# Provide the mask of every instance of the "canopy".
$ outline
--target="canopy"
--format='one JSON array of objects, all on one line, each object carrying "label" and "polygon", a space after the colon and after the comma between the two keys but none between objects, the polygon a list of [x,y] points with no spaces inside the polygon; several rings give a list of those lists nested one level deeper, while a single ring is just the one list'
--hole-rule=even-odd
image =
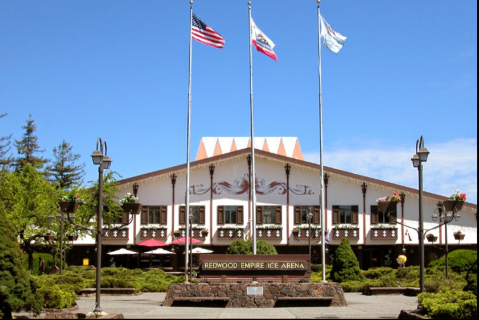
[{"label": "canopy", "polygon": [[161,241],[157,240],[153,238],[139,243],[136,244],[140,246],[153,247],[158,247],[165,246],[169,245]]},{"label": "canopy", "polygon": [[123,248],[118,250],[106,253],[109,255],[121,255],[125,254],[128,255],[134,255],[139,253]]},{"label": "canopy", "polygon": [[[186,237],[182,237],[172,242],[171,244],[185,244],[186,242]],[[189,244],[203,243],[202,242],[202,241],[196,239],[191,237],[189,237]]]},{"label": "canopy", "polygon": [[144,252],[146,253],[144,254],[174,254],[174,252],[173,252],[159,248],[151,251]]},{"label": "canopy", "polygon": [[191,250],[190,249],[191,253],[198,254],[204,254],[211,253],[214,251],[198,247],[196,247]]}]

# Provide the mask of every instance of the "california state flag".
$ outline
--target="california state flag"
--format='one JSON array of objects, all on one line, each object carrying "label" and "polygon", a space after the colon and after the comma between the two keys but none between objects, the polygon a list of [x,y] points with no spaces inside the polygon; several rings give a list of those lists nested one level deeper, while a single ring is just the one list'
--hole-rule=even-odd
[{"label": "california state flag", "polygon": [[251,26],[251,33],[252,45],[255,45],[258,51],[270,57],[276,61],[277,61],[277,57],[273,49],[275,45],[273,41],[264,34],[256,25],[252,18],[250,22]]}]

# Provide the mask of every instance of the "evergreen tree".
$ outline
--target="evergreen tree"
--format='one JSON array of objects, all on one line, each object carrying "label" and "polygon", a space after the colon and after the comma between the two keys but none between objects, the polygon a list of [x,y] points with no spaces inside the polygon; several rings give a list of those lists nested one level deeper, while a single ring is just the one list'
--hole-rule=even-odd
[{"label": "evergreen tree", "polygon": [[[14,158],[10,155],[7,154],[11,151],[11,147],[10,147],[12,134],[8,135],[10,136],[4,136],[0,137],[0,170],[6,170],[13,164],[14,160]],[[0,114],[0,119],[6,116],[8,114]]]},{"label": "evergreen tree", "polygon": [[29,114],[29,120],[27,120],[27,125],[22,127],[25,131],[22,140],[15,140],[15,146],[20,157],[16,158],[16,170],[20,172],[27,162],[35,167],[43,168],[41,167],[50,160],[35,156],[35,154],[40,152],[44,152],[44,150],[40,150],[38,143],[38,137],[34,135],[36,128],[34,121]]},{"label": "evergreen tree", "polygon": [[351,247],[347,238],[343,238],[340,245],[335,252],[335,257],[333,261],[330,277],[334,282],[355,281],[360,281],[365,279],[365,276],[363,275],[359,266],[359,263]]},{"label": "evergreen tree", "polygon": [[43,306],[43,297],[36,293],[37,285],[31,275],[24,270],[23,265],[23,255],[20,249],[17,238],[6,216],[6,207],[4,201],[0,201],[0,319],[12,319],[12,312],[17,312],[21,310],[32,311],[36,314],[39,314]]},{"label": "evergreen tree", "polygon": [[64,140],[59,146],[54,148],[53,150],[55,161],[46,168],[47,175],[52,183],[56,183],[58,188],[62,190],[69,190],[82,184],[85,173],[85,163],[76,166],[75,163],[81,156],[72,152],[72,146]]},{"label": "evergreen tree", "polygon": [[[230,247],[228,247],[227,252],[229,254],[253,254],[253,240],[236,240],[231,243]],[[263,240],[256,241],[257,254],[262,255],[277,255],[277,251],[273,245]]]}]

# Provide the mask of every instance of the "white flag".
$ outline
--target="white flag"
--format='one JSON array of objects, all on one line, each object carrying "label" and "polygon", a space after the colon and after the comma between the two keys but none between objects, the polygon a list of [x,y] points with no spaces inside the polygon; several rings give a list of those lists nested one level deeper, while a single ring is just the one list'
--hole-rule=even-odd
[{"label": "white flag", "polygon": [[344,43],[347,38],[334,30],[322,16],[320,16],[321,30],[320,34],[323,38],[323,43],[325,47],[334,53],[338,54],[344,44]]},{"label": "white flag", "polygon": [[273,49],[275,45],[273,41],[262,32],[256,25],[252,18],[251,19],[251,39],[252,43],[251,44],[256,46],[257,50],[258,51],[270,57],[276,61],[277,61],[277,57]]}]

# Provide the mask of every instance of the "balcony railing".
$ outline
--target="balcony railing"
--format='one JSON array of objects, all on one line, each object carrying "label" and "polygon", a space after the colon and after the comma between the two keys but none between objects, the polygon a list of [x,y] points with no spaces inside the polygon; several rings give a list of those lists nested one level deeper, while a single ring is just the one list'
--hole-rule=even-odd
[{"label": "balcony railing", "polygon": [[332,233],[333,237],[331,237],[335,240],[342,240],[342,238],[346,238],[354,240],[358,240],[359,238],[359,227],[346,227],[344,228],[334,228]]},{"label": "balcony railing", "polygon": [[162,228],[152,229],[141,228],[140,231],[139,235],[141,240],[153,239],[160,240],[166,240],[168,236],[167,230],[166,228]]},{"label": "balcony railing", "polygon": [[370,232],[371,236],[371,240],[396,240],[398,239],[398,235],[397,228],[376,228],[372,227]]},{"label": "balcony railing", "polygon": [[235,228],[231,227],[233,228],[221,228],[217,229],[217,237],[220,239],[243,239],[244,237],[244,229],[242,228]]},{"label": "balcony railing", "polygon": [[128,228],[118,229],[120,228],[116,229],[103,229],[103,239],[106,240],[128,240],[129,238],[129,230]]}]

